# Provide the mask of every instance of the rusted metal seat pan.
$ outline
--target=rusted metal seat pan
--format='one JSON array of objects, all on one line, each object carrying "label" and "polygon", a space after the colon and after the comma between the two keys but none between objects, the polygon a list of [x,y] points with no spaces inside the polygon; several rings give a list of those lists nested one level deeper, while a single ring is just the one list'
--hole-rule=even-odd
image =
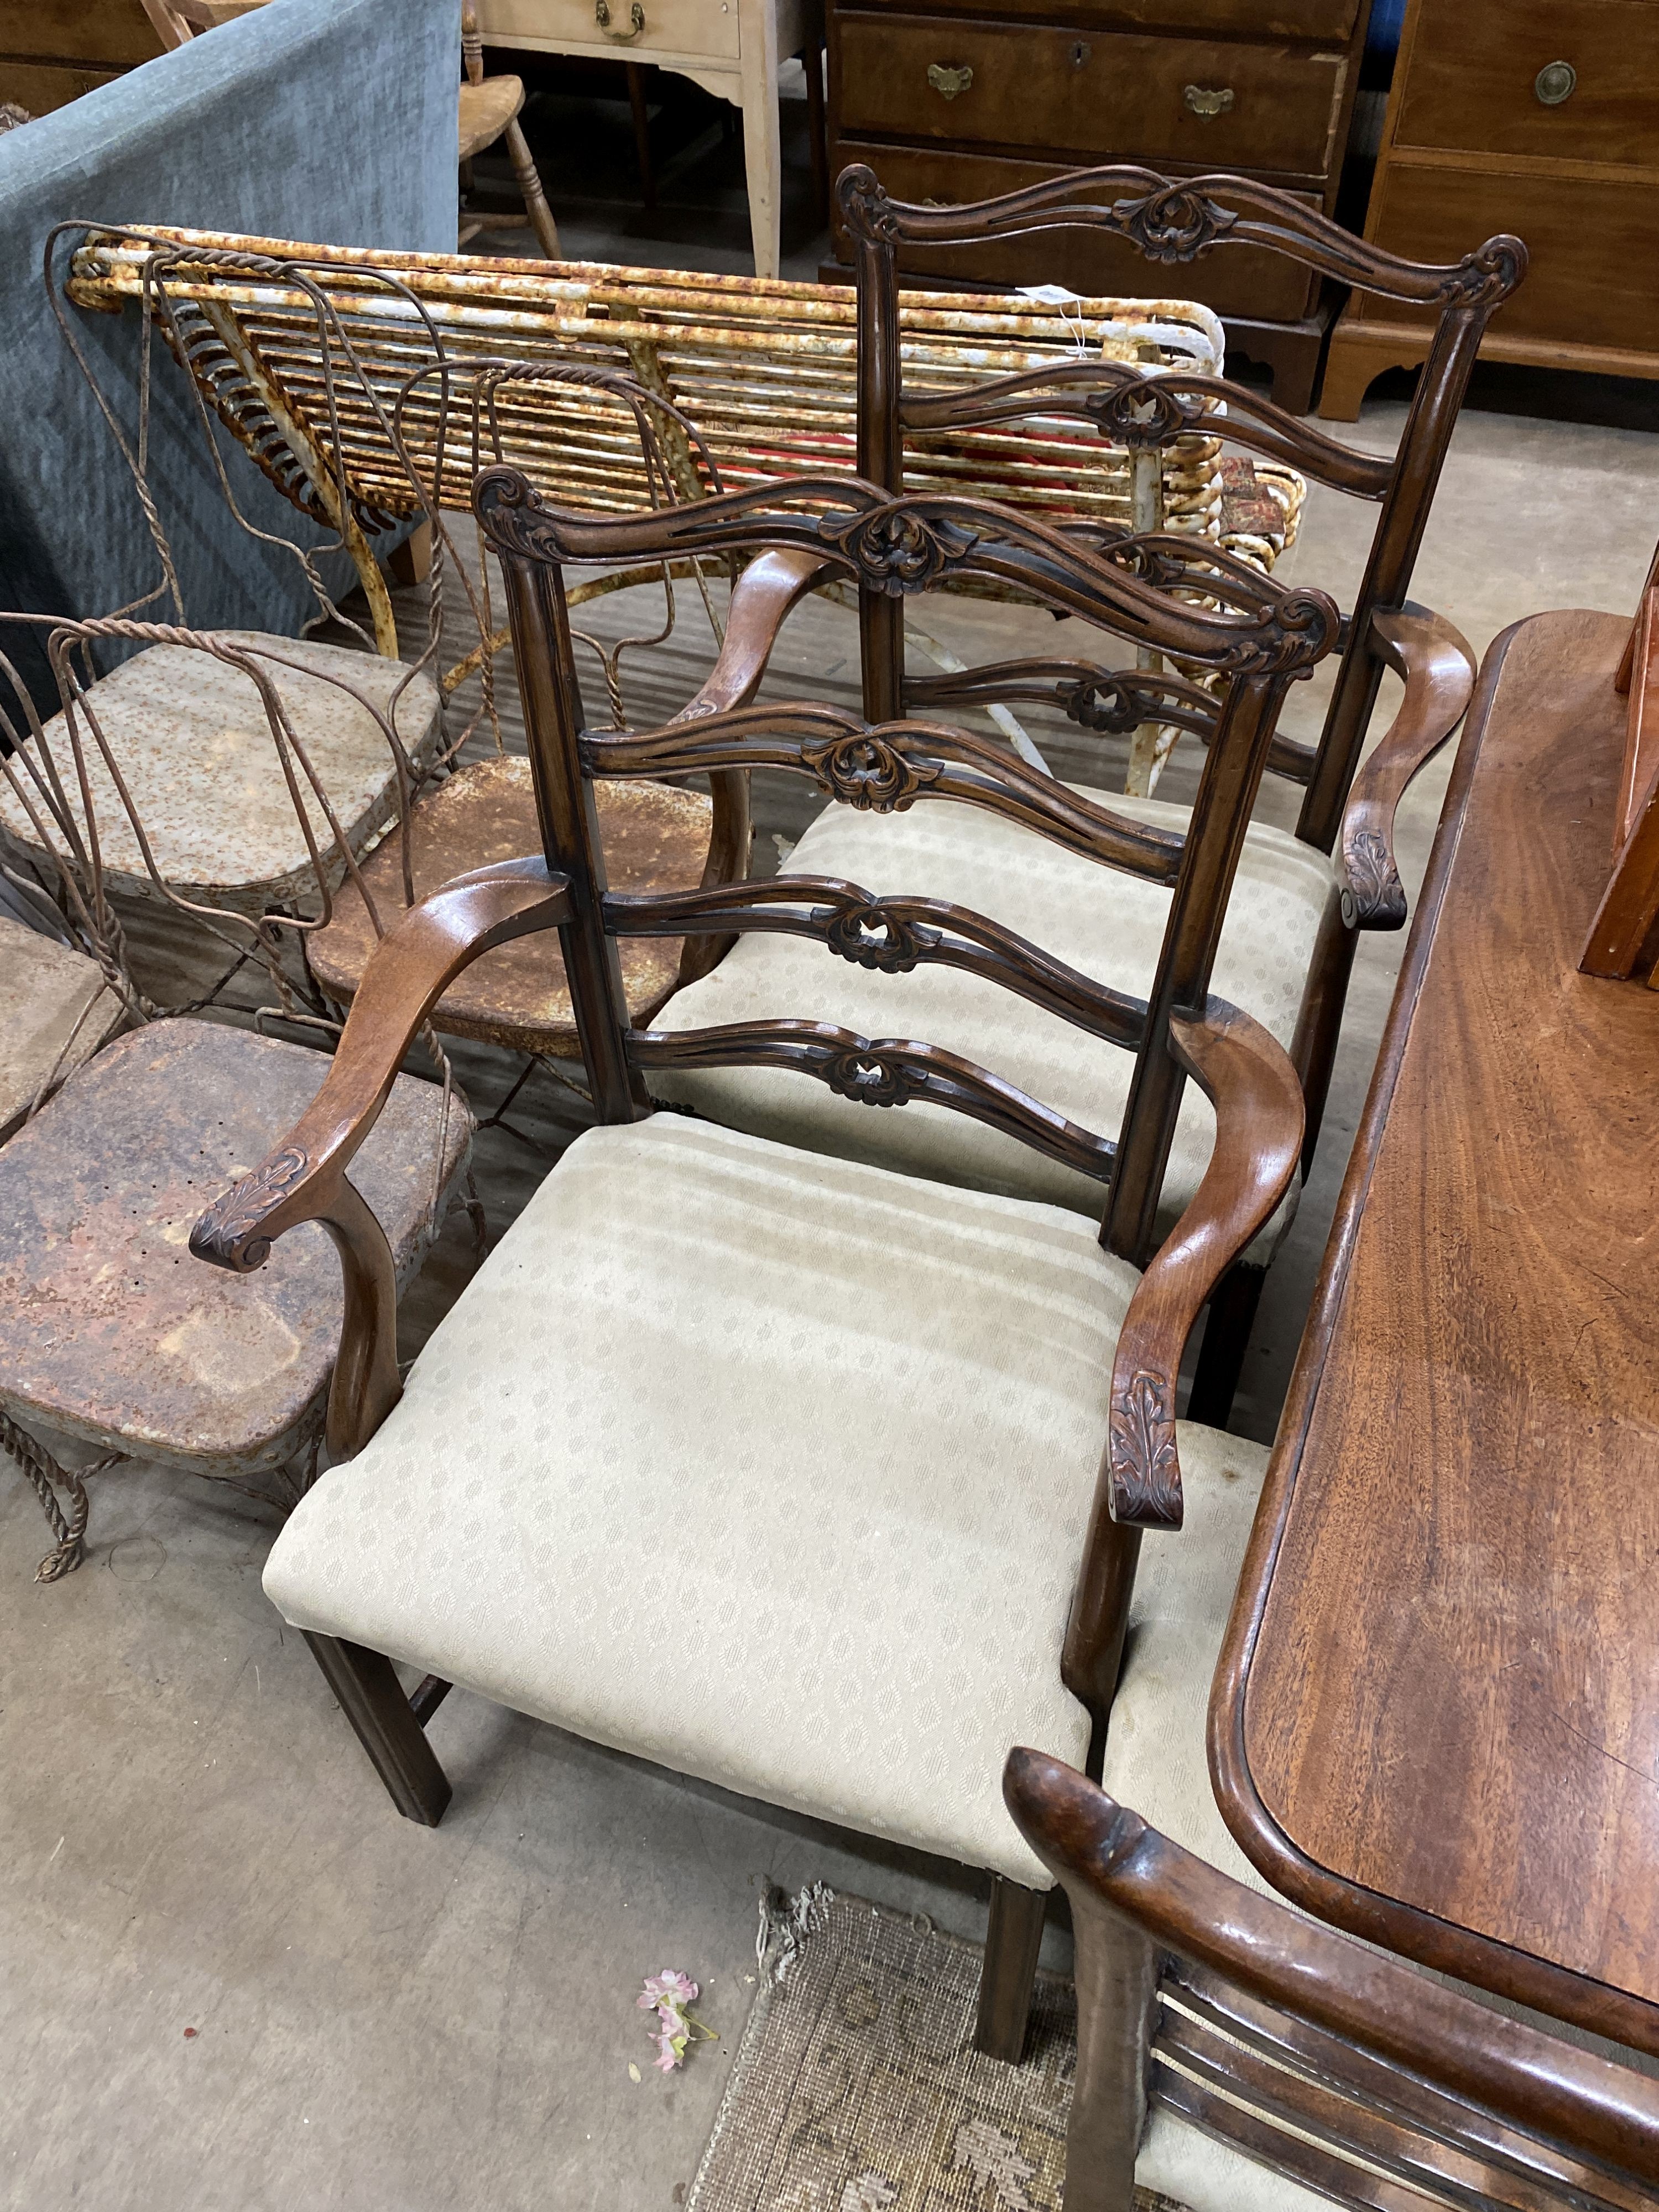
[{"label": "rusted metal seat pan", "polygon": [[[190,1229],[207,1204],[266,1156],[317,1092],[330,1066],[323,1054],[226,1025],[177,1018],[123,1036],[92,1060],[0,1153],[0,1401],[10,1413],[106,1449],[137,1452],[209,1474],[279,1464],[318,1431],[343,1316],[339,1261],[322,1227],[309,1223],[283,1239],[260,1272],[239,1279],[193,1259],[186,1248]],[[430,1241],[430,1206],[443,1104],[440,1086],[403,1076],[351,1173],[387,1233],[402,1283],[413,1275]],[[446,1185],[462,1168],[471,1136],[471,1115],[453,1096],[442,1171]]]}]

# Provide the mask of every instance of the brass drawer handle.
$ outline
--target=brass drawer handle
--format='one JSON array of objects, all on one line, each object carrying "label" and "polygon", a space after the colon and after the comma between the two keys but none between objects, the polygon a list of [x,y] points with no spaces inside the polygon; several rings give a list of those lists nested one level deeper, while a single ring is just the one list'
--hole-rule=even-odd
[{"label": "brass drawer handle", "polygon": [[1570,98],[1576,88],[1577,74],[1571,64],[1564,61],[1554,61],[1540,70],[1535,80],[1534,91],[1540,102],[1547,106],[1560,105]]},{"label": "brass drawer handle", "polygon": [[613,43],[630,43],[643,34],[646,29],[646,19],[641,0],[633,0],[630,15],[630,28],[625,32],[614,31],[610,27],[611,20],[608,0],[595,0],[595,21],[602,33]]},{"label": "brass drawer handle", "polygon": [[927,75],[928,83],[945,99],[951,100],[971,87],[975,75],[970,65],[955,66],[935,63],[928,65]]},{"label": "brass drawer handle", "polygon": [[1209,118],[1231,111],[1235,104],[1235,92],[1231,86],[1212,89],[1188,83],[1183,90],[1184,105],[1196,116]]}]

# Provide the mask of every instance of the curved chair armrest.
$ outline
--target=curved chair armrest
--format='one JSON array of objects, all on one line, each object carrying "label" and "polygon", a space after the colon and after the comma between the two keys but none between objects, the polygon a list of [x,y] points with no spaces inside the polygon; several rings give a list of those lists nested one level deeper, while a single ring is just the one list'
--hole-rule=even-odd
[{"label": "curved chair armrest", "polygon": [[1217,1133],[1212,1157],[1196,1194],[1146,1271],[1132,1298],[1118,1341],[1113,1369],[1107,1468],[1109,1512],[1114,1522],[1134,1527],[1177,1528],[1182,1524],[1182,1501],[1175,1420],[1176,1378],[1191,1327],[1222,1276],[1271,1216],[1288,1187],[1300,1156],[1305,1119],[1301,1085],[1287,1054],[1261,1024],[1224,1002],[1212,999],[1202,1018],[1171,1018],[1171,1048],[1216,1108]]},{"label": "curved chair armrest", "polygon": [[303,1220],[319,1221],[340,1252],[345,1285],[345,1315],[329,1402],[326,1441],[335,1459],[348,1457],[371,1435],[400,1395],[396,1358],[394,1269],[386,1233],[344,1171],[375,1124],[410,1043],[442,993],[460,970],[495,945],[553,926],[568,916],[567,881],[538,858],[504,862],[458,878],[410,909],[376,949],[366,968],[325,1080],[297,1125],[259,1165],[214,1202],[198,1219],[188,1240],[193,1256],[236,1273],[251,1273],[264,1263],[276,1238]]},{"label": "curved chair armrest", "polygon": [[1406,922],[1407,903],[1393,851],[1395,813],[1400,799],[1413,777],[1454,732],[1469,704],[1476,676],[1475,656],[1460,633],[1440,615],[1409,605],[1402,610],[1373,611],[1370,630],[1380,658],[1405,681],[1406,695],[1395,720],[1356,774],[1345,811],[1340,837],[1343,921],[1351,928],[1399,929]]},{"label": "curved chair armrest", "polygon": [[672,720],[684,721],[748,705],[764,675],[779,629],[790,610],[824,576],[836,572],[828,560],[802,550],[778,550],[760,554],[744,571],[732,587],[724,637],[714,669],[691,702]]},{"label": "curved chair armrest", "polygon": [[1588,2152],[1648,2181],[1659,2180],[1659,2083],[1514,2019],[1252,1891],[1165,1837],[1074,1770],[1047,1753],[1017,1747],[1005,1765],[1004,1800],[1025,1839],[1085,1910],[1101,1903],[1130,1919],[1157,1948],[1220,1977],[1230,1989],[1337,2039],[1332,2062],[1340,2066],[1342,2045],[1476,2106],[1576,2158]]}]

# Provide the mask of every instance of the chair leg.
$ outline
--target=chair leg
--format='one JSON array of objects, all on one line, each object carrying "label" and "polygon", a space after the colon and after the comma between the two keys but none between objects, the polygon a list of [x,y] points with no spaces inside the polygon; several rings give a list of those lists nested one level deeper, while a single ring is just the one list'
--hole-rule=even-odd
[{"label": "chair leg", "polygon": [[656,204],[656,180],[652,152],[643,67],[637,63],[627,62],[625,69],[641,182],[642,207],[650,210]]},{"label": "chair leg", "polygon": [[550,259],[562,259],[561,243],[556,222],[544,192],[538,171],[519,122],[515,118],[507,125],[504,135],[517,184],[543,253]]},{"label": "chair leg", "polygon": [[1001,1876],[994,1876],[974,2046],[986,2055],[1018,2065],[1023,2057],[1047,1903],[1047,1893],[1030,1890]]},{"label": "chair leg", "polygon": [[[452,1789],[388,1658],[351,1643],[307,1631],[302,1632],[328,1683],[401,1814],[427,1827],[438,1825],[451,1799]],[[438,1699],[429,1697],[425,1710],[433,1711]]]},{"label": "chair leg", "polygon": [[809,40],[802,53],[806,85],[815,211],[820,223],[828,222],[830,213],[828,158],[824,76],[826,54],[822,35]]},{"label": "chair leg", "polygon": [[1147,2112],[1146,2083],[1158,1980],[1158,1960],[1144,1933],[1129,1919],[1103,1906],[1079,1884],[1069,1884],[1076,1943],[1078,2056],[1067,2139],[1064,2212],[1130,2212],[1134,2201],[1134,2166]]},{"label": "chair leg", "polygon": [[1265,1281],[1266,1267],[1239,1262],[1229,1269],[1211,1300],[1209,1316],[1193,1382],[1186,1419],[1216,1428],[1224,1428],[1230,1416]]}]

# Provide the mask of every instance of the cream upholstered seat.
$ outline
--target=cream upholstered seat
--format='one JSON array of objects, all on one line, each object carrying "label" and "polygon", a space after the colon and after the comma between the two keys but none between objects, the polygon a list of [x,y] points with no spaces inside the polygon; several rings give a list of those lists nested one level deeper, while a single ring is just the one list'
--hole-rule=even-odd
[{"label": "cream upholstered seat", "polygon": [[[1080,1763],[1091,1723],[1060,1681],[1060,1647],[1104,1442],[1112,1350],[1138,1276],[1074,1213],[906,1177],[663,1114],[586,1133],[568,1152],[416,1361],[403,1401],[355,1459],[328,1472],[297,1509],[270,1554],[264,1588],[290,1623],[392,1656],[589,1737],[754,1796],[1049,1887],[1000,1802],[1000,1771],[1011,1742],[1031,1741]],[[1188,1525],[1176,1539],[1184,1574],[1200,1572],[1211,1523],[1260,1483],[1261,1449],[1200,1427],[1181,1432]]]},{"label": "cream upholstered seat", "polygon": [[[118,888],[149,893],[157,877],[182,896],[255,908],[288,902],[315,888],[316,874],[258,685],[246,672],[195,647],[161,645],[140,652],[88,689],[88,702],[145,833],[149,860],[84,714],[81,738],[104,869]],[[423,763],[438,731],[438,692],[430,680],[380,656],[315,642],[238,632],[216,633],[228,641],[270,655],[262,662],[349,844],[356,851],[393,817],[398,804],[398,764],[377,714],[389,716],[411,762]],[[25,849],[62,848],[61,831],[35,817],[11,781],[0,781],[0,830]],[[59,713],[42,732],[73,819],[85,823],[66,718]],[[294,775],[324,864],[338,860],[338,840],[299,763]],[[15,778],[33,793],[27,763],[39,760],[40,738],[25,744]]]},{"label": "cream upholstered seat", "polygon": [[[945,898],[986,914],[1096,981],[1142,997],[1152,983],[1170,898],[1162,887],[1064,851],[1051,841],[973,805],[934,802],[883,818],[831,805],[807,828],[790,856],[789,872],[846,878],[868,890]],[[942,965],[890,975],[837,962],[830,974],[819,947],[804,938],[756,933],[741,938],[713,972],[677,994],[653,1024],[662,1031],[808,1013],[868,1036],[925,1037],[986,1066],[1085,1127],[1115,1134],[1134,1068],[1132,1058],[996,984]],[[961,1184],[1073,1207],[1099,1218],[1101,1184],[981,1122],[916,1101],[902,1114],[878,1114],[788,1073],[727,1066],[653,1074],[653,1091],[728,1124],[784,1141]],[[1212,992],[1245,1009],[1288,1048],[1295,1030],[1317,933],[1334,884],[1330,862],[1319,852],[1268,824],[1251,823],[1239,865],[1214,969]],[[1163,1217],[1171,1223],[1194,1196],[1214,1145],[1214,1110],[1195,1085],[1188,1085],[1164,1186]],[[1163,828],[1185,829],[1185,806],[1077,787],[1097,804]],[[1266,1259],[1294,1209],[1291,1194],[1248,1256]]]}]

